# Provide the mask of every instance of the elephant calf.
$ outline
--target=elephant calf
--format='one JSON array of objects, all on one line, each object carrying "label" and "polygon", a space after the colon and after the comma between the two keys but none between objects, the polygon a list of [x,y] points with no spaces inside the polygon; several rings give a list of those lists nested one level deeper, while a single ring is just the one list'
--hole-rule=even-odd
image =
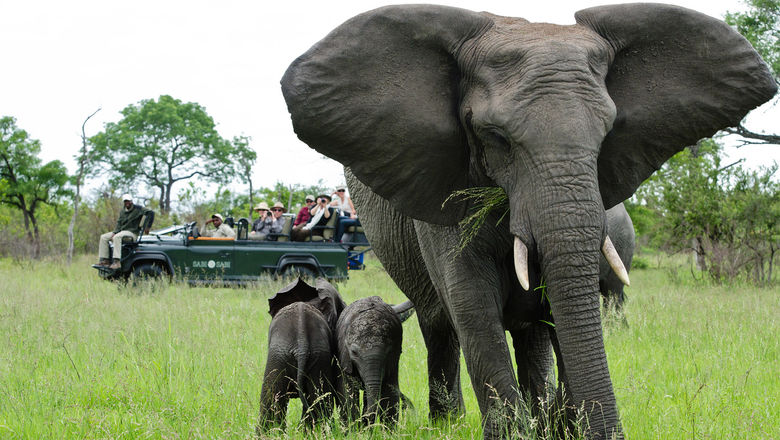
[{"label": "elephant calf", "polygon": [[258,434],[275,426],[283,426],[289,398],[299,397],[302,403],[301,421],[310,426],[318,421],[330,417],[335,399],[334,385],[336,376],[334,328],[339,315],[345,306],[337,291],[325,280],[319,277],[314,288],[299,279],[284,288],[268,300],[272,319],[268,334],[268,354],[261,392],[259,419],[257,429]]},{"label": "elephant calf", "polygon": [[400,392],[398,384],[398,368],[402,342],[402,321],[412,315],[409,311],[413,306],[409,301],[396,306],[389,306],[380,297],[375,296],[360,299],[346,307],[340,317],[336,326],[337,354],[340,365],[340,373],[338,381],[339,396],[342,407],[342,418],[346,420],[357,420],[360,415],[359,393],[360,389],[364,390],[362,421],[369,424],[374,423],[379,415],[390,427],[396,424],[399,402],[403,399],[408,401]]}]

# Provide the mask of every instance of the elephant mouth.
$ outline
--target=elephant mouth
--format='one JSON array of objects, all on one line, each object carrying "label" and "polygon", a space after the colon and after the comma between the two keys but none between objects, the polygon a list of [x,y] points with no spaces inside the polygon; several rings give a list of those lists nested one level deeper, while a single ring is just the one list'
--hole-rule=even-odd
[{"label": "elephant mouth", "polygon": [[[527,291],[530,287],[528,268],[528,250],[525,244],[519,237],[515,236],[513,248],[514,250],[514,262],[515,272],[522,288]],[[601,251],[612,269],[618,277],[626,286],[630,286],[630,282],[628,274],[609,236],[607,234],[601,248]]]}]

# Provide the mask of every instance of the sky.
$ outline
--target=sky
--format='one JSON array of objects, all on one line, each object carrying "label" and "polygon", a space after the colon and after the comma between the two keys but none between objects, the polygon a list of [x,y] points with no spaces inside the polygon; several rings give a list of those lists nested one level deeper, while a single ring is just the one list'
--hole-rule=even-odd
[{"label": "sky", "polygon": [[[291,62],[334,28],[355,15],[393,2],[368,0],[354,1],[258,1],[142,0],[126,1],[86,0],[58,1],[1,1],[0,6],[0,116],[14,116],[19,126],[41,142],[43,160],[61,159],[72,173],[77,169],[73,158],[81,144],[81,126],[87,116],[101,109],[86,125],[87,137],[102,130],[106,122],[118,122],[123,107],[166,94],[183,101],[200,103],[218,124],[217,129],[224,138],[247,134],[258,155],[253,181],[255,187],[272,186],[276,183],[313,185],[321,178],[326,186],[334,186],[344,181],[341,165],[321,155],[296,138],[278,82]],[[608,3],[602,0],[558,1],[450,1],[436,3],[542,22],[573,24],[576,10]],[[721,19],[727,11],[739,11],[745,7],[736,0],[679,0],[675,3]],[[780,147],[746,147],[731,153],[734,158],[747,155],[749,167],[780,162]],[[755,130],[778,131],[779,109],[762,107],[752,113],[748,125]]]}]

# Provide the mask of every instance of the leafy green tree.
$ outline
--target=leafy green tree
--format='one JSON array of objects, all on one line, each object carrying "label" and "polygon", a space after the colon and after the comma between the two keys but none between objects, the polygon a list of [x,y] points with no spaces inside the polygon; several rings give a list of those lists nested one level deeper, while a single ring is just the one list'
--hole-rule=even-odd
[{"label": "leafy green tree", "polygon": [[315,185],[308,185],[294,184],[286,185],[281,182],[277,182],[273,188],[261,188],[257,190],[258,198],[270,204],[277,202],[283,203],[288,211],[295,212],[304,203],[305,195],[314,195],[315,197],[320,194],[324,194],[331,195],[332,189],[325,186],[321,180]]},{"label": "leafy green tree", "polygon": [[253,214],[253,205],[254,201],[253,194],[254,194],[252,176],[252,171],[257,158],[256,152],[248,147],[248,143],[252,139],[243,135],[238,137],[234,137],[233,144],[237,149],[236,160],[237,158],[237,170],[240,177],[245,180],[249,187],[248,199],[249,201],[249,209],[247,210],[250,221],[252,220]]},{"label": "leafy green tree", "polygon": [[158,100],[143,100],[122,110],[123,117],[119,122],[106,124],[104,131],[92,137],[90,141],[95,146],[94,155],[102,163],[104,171],[111,177],[112,184],[133,187],[137,184],[144,184],[159,191],[161,209],[164,214],[170,212],[172,188],[176,183],[197,177],[209,182],[223,184],[233,179],[238,173],[237,162],[250,155],[247,143],[243,141],[233,142],[223,139],[216,130],[214,121],[200,104],[183,102],[163,94]]},{"label": "leafy green tree", "polygon": [[[749,9],[744,12],[728,12],[725,17],[725,21],[732,26],[741,34],[746,37],[768,65],[774,75],[776,83],[780,84],[780,0],[745,0],[745,4]],[[742,144],[780,144],[780,134],[770,134],[758,133],[748,129],[741,123],[739,126],[725,130],[726,132],[739,135],[744,139]]]},{"label": "leafy green tree", "polygon": [[42,204],[51,204],[59,197],[70,194],[66,187],[68,179],[67,171],[63,163],[57,160],[42,164],[40,157],[40,144],[38,140],[31,139],[27,132],[17,127],[15,117],[1,117],[0,122],[0,203],[12,206],[22,211],[25,230],[29,240],[33,245],[33,256],[38,257],[40,250],[40,232],[36,214]]},{"label": "leafy green tree", "polygon": [[712,281],[721,282],[742,276],[759,284],[772,282],[774,260],[780,241],[780,185],[773,179],[777,166],[755,171],[744,170],[738,162],[725,165],[721,163],[721,146],[710,138],[676,155],[660,170],[640,187],[634,200],[646,210],[655,211],[656,221],[653,233],[657,242],[670,251],[695,251],[699,268],[706,271]]}]

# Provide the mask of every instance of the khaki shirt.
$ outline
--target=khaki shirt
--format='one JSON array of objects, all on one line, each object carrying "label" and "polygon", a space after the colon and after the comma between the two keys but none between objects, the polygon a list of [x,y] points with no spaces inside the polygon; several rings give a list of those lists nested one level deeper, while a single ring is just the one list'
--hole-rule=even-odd
[{"label": "khaki shirt", "polygon": [[224,223],[222,223],[219,228],[212,231],[204,231],[204,235],[208,237],[222,237],[235,238],[236,234],[233,228]]}]

